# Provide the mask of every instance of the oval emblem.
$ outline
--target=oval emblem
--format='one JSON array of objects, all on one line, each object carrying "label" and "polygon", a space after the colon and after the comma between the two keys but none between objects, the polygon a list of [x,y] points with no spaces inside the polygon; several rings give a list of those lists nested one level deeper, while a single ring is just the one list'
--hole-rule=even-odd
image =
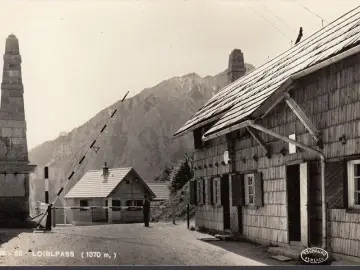
[{"label": "oval emblem", "polygon": [[308,248],[302,251],[300,255],[301,259],[305,262],[311,264],[320,264],[328,260],[329,257],[328,252],[321,248],[313,247],[312,248]]}]

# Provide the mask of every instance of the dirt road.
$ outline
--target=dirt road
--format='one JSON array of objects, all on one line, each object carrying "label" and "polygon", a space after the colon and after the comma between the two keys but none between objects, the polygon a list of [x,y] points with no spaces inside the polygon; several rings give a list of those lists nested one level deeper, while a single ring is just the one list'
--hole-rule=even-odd
[{"label": "dirt road", "polygon": [[216,266],[247,265],[285,265],[273,259],[266,253],[264,248],[247,243],[217,241],[211,236],[187,230],[185,224],[174,225],[170,223],[153,223],[149,229],[140,224],[120,224],[74,227],[57,227],[50,233],[23,232],[11,239],[0,247],[0,266],[37,265],[134,265],[212,265]]}]

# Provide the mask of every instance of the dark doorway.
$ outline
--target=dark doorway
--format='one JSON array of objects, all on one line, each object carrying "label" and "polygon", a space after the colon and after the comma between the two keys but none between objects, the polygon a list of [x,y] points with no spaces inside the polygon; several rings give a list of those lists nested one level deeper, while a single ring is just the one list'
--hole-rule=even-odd
[{"label": "dark doorway", "polygon": [[221,179],[221,203],[223,207],[223,216],[224,226],[224,230],[226,230],[230,229],[230,209],[229,190],[229,175],[224,175]]},{"label": "dark doorway", "polygon": [[301,222],[300,215],[301,217],[300,208],[300,165],[295,165],[287,166],[287,173],[288,207],[288,212],[289,234],[289,241],[301,241]]}]

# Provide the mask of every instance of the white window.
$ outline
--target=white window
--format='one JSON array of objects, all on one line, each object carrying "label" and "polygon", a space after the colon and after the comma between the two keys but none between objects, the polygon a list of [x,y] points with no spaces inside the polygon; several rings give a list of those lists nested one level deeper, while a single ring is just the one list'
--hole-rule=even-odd
[{"label": "white window", "polygon": [[348,162],[347,170],[348,174],[348,204],[349,208],[360,208],[360,160],[354,160]]},{"label": "white window", "polygon": [[255,203],[255,175],[253,174],[246,174],[248,175],[244,175],[244,179],[245,197],[245,205],[254,205]]},{"label": "white window", "polygon": [[213,181],[213,203],[216,205],[220,205],[221,203],[220,182],[220,178],[214,178]]},{"label": "white window", "polygon": [[[289,143],[289,154],[293,154],[296,153],[296,146],[293,144]],[[295,141],[296,140],[296,136],[295,134],[291,134],[290,136],[289,134],[289,139],[291,139]]]}]

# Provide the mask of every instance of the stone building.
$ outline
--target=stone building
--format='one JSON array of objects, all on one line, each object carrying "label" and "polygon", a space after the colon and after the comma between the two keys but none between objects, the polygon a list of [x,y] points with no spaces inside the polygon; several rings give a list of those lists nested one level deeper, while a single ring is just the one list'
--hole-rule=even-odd
[{"label": "stone building", "polygon": [[28,152],[26,134],[26,123],[25,118],[23,89],[21,70],[21,58],[18,39],[12,33],[6,40],[2,81],[1,88],[0,128],[0,227],[7,227],[22,226],[26,224],[29,219],[29,174],[35,169],[36,165],[31,165],[28,159]]},{"label": "stone building", "polygon": [[[278,246],[277,250],[293,250],[297,256],[304,247],[322,246],[336,258],[356,259],[360,257],[360,60],[360,7],[357,7],[283,53],[246,75],[239,71],[237,62],[229,65],[229,84],[210,99],[175,135],[180,136],[189,132],[193,133],[195,150],[194,157],[195,179],[191,184],[191,203],[196,205],[196,226],[236,234],[246,239],[263,244]],[[240,53],[238,57],[230,56],[230,62],[243,59]]]}]

